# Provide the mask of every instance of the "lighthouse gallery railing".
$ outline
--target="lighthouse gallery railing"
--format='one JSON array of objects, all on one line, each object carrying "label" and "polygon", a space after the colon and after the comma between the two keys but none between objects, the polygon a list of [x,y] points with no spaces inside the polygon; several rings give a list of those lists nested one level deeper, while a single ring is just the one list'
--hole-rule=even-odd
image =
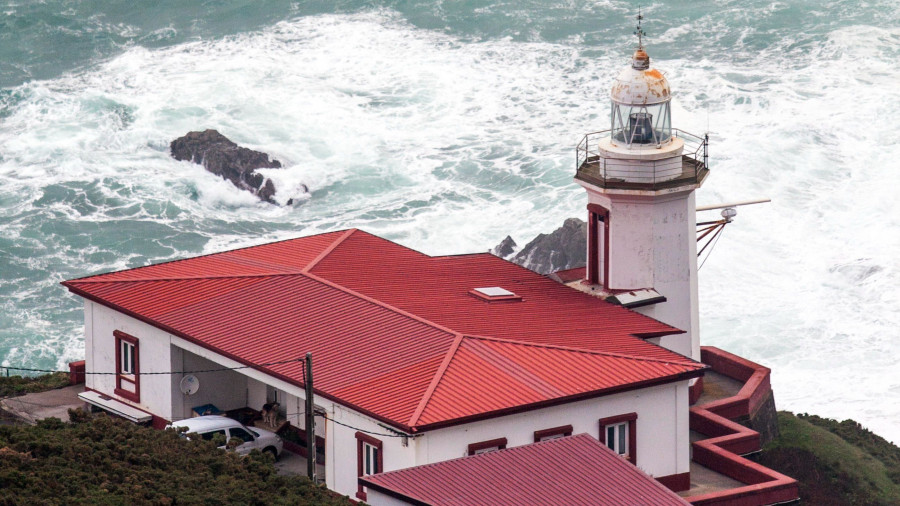
[{"label": "lighthouse gallery railing", "polygon": [[624,160],[602,157],[598,148],[600,140],[610,136],[610,129],[586,134],[576,147],[576,175],[583,179],[596,180],[604,185],[628,186],[635,185],[653,185],[659,183],[673,183],[698,182],[707,166],[708,156],[708,136],[701,137],[678,129],[672,129],[672,136],[681,139],[684,143],[681,168],[673,168],[671,161],[661,160],[647,161],[638,166]]}]

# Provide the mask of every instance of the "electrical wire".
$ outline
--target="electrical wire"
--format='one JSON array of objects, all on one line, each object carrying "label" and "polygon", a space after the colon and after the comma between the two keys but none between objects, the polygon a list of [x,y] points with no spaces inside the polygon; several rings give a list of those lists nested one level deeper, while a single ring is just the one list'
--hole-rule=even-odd
[{"label": "electrical wire", "polygon": [[712,240],[713,242],[707,255],[704,259],[698,268],[698,272],[700,270],[709,258],[719,240],[723,234],[726,227],[723,225],[719,232],[715,236]]},{"label": "electrical wire", "polygon": [[[304,361],[303,357],[287,360],[234,367],[227,367],[212,369],[189,371],[148,372],[139,372],[135,376],[160,375],[180,375],[215,372],[253,368],[265,367]],[[69,374],[70,371],[6,366],[0,366],[0,369],[4,369],[22,371],[48,373],[60,373]],[[123,374],[118,372],[109,372],[84,371],[76,374],[97,375],[118,375]]]},{"label": "electrical wire", "polygon": [[316,412],[315,415],[323,418],[332,422],[367,434],[385,437],[413,438],[419,435],[407,434],[393,434],[379,433],[356,427],[333,419],[328,417],[323,413]]}]

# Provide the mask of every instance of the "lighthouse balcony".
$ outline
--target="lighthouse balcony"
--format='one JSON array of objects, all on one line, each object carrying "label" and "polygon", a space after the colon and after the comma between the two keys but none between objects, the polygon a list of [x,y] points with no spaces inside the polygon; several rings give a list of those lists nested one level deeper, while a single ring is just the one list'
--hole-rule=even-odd
[{"label": "lighthouse balcony", "polygon": [[606,189],[656,191],[682,187],[700,185],[708,174],[707,161],[707,138],[694,135],[681,130],[672,129],[672,142],[683,143],[683,149],[671,156],[661,158],[653,155],[655,146],[634,149],[631,154],[613,154],[604,148],[611,137],[611,131],[607,130],[587,134],[578,145],[576,151],[576,179],[595,186]]}]

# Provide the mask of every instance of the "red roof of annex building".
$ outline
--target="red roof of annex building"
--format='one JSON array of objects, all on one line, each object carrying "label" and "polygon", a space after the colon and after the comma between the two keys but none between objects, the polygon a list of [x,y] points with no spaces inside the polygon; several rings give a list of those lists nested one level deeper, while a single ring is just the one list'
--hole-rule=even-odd
[{"label": "red roof of annex building", "polygon": [[[682,332],[658,321],[582,293],[489,254],[431,257],[359,230],[351,229],[67,281],[62,284],[78,295],[117,310],[247,365],[265,364],[313,353],[316,392],[405,430],[416,431],[701,375],[704,365],[638,338]],[[300,362],[261,367],[265,372],[300,386],[304,383]],[[500,287],[515,293],[518,299],[486,300],[469,292],[481,287]]]},{"label": "red roof of annex building", "polygon": [[600,506],[618,506],[628,504],[651,506],[685,505],[689,504],[673,492],[623,459],[591,436],[583,434],[416,467],[359,478],[360,482],[368,488],[417,505],[448,506],[492,505],[497,506],[590,504]]}]

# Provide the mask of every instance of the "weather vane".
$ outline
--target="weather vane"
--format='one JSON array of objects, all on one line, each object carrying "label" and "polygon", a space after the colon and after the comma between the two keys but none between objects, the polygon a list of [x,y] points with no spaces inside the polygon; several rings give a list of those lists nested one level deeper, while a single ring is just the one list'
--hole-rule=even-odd
[{"label": "weather vane", "polygon": [[643,49],[642,41],[642,37],[647,34],[642,30],[641,23],[643,19],[640,6],[639,7],[639,13],[636,18],[638,22],[635,33],[633,34],[637,35],[639,43],[638,49]]}]

